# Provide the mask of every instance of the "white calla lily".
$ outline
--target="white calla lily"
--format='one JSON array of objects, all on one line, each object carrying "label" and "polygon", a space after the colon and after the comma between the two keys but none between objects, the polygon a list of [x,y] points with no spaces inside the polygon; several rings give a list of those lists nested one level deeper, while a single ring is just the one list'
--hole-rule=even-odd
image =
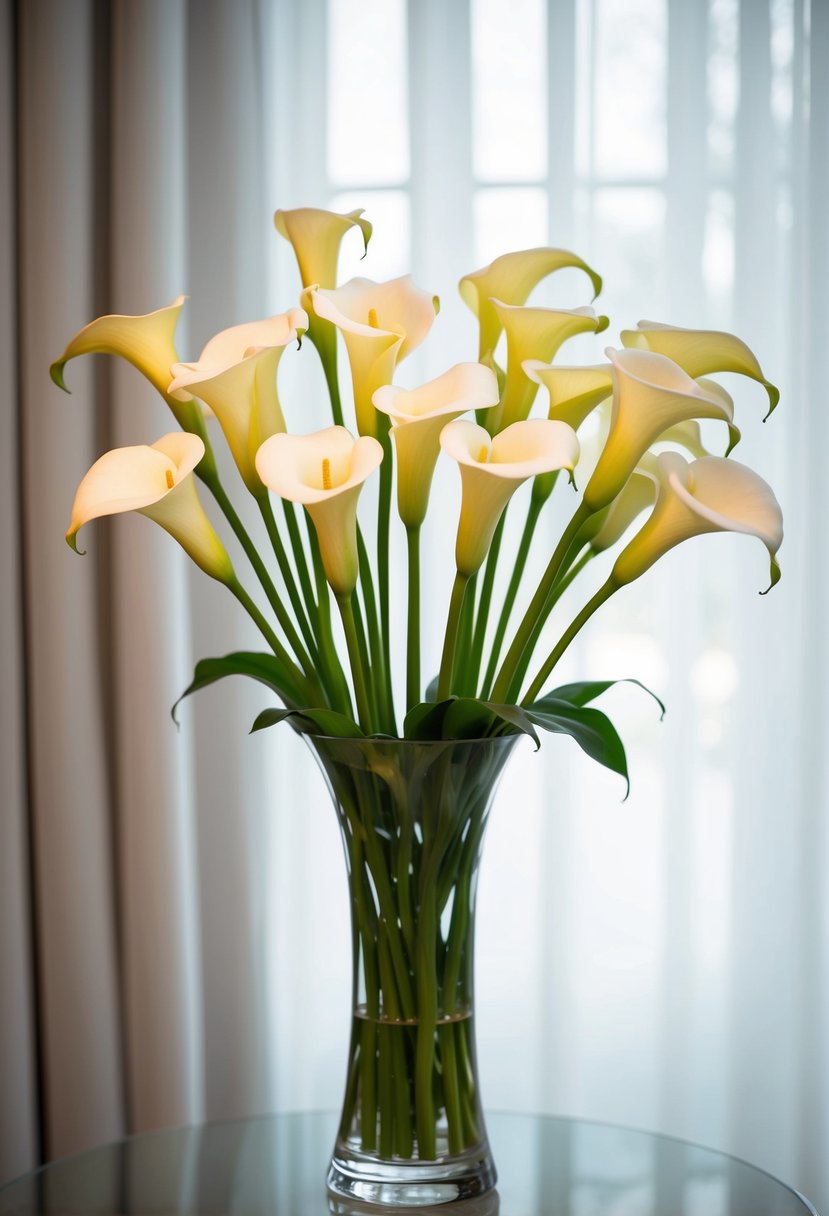
[{"label": "white calla lily", "polygon": [[611,347],[607,352],[613,367],[614,387],[610,429],[601,455],[584,492],[584,505],[592,511],[597,511],[608,505],[620,491],[646,450],[671,427],[688,419],[711,418],[727,422],[731,439],[729,451],[739,439],[739,432],[733,424],[733,402],[718,385],[716,393],[700,385],[671,360],[661,355],[639,350],[614,351]]},{"label": "white calla lily", "polygon": [[308,326],[308,317],[304,310],[298,308],[264,320],[231,327],[214,336],[207,344],[195,363],[176,363],[172,369],[173,378],[168,390],[172,396],[193,393],[208,405],[219,421],[235,461],[248,488],[254,494],[262,493],[262,484],[256,472],[255,455],[265,439],[286,429],[276,390],[277,367],[286,346],[301,339]]},{"label": "white calla lily", "polygon": [[620,492],[606,508],[590,517],[579,534],[579,541],[583,544],[588,542],[594,554],[603,552],[616,544],[644,511],[653,507],[657,495],[658,479],[655,466],[656,456],[651,452],[646,452]]},{"label": "white calla lily", "polygon": [[317,208],[299,208],[291,210],[277,210],[274,215],[275,228],[293,247],[304,288],[316,285],[326,288],[335,288],[337,281],[337,267],[342,239],[353,227],[360,230],[366,255],[373,225],[363,217],[363,208],[343,214]]},{"label": "white calla lily", "polygon": [[416,288],[408,275],[383,283],[356,278],[333,290],[312,287],[304,296],[315,315],[329,321],[340,330],[346,344],[351,370],[358,430],[363,435],[374,435],[376,431],[376,412],[372,403],[373,394],[379,387],[391,383],[396,365],[423,341],[430,329],[439,306],[437,298]]},{"label": "white calla lily", "polygon": [[549,364],[563,343],[569,338],[581,333],[598,333],[607,328],[608,318],[597,314],[589,307],[567,310],[510,305],[493,298],[491,302],[506,336],[507,350],[506,378],[500,406],[491,415],[493,433],[527,417],[538,389],[539,381],[527,375],[524,365],[531,357],[543,364]]},{"label": "white calla lily", "polygon": [[456,562],[459,573],[468,577],[478,570],[486,556],[498,521],[508,501],[519,486],[530,477],[564,468],[572,472],[579,458],[579,444],[574,431],[564,423],[540,419],[518,421],[491,438],[487,430],[469,421],[459,420],[449,423],[441,432],[440,441],[442,449],[458,463],[462,485],[462,499],[456,546]]},{"label": "white calla lily", "polygon": [[348,596],[356,585],[358,570],[356,519],[357,504],[364,482],[379,466],[384,455],[379,441],[365,435],[355,440],[345,427],[334,426],[308,435],[276,434],[265,441],[256,456],[256,468],[263,483],[282,497],[306,507],[316,530],[323,564],[328,581],[337,596]]},{"label": "white calla lily", "polygon": [[672,548],[691,537],[709,532],[726,531],[756,536],[768,548],[771,565],[771,587],[779,580],[780,572],[776,559],[783,537],[782,512],[773,492],[766,482],[751,469],[733,460],[710,456],[688,463],[679,453],[665,452],[656,457],[655,469],[658,480],[658,493],[654,510],[642,528],[618,557],[611,573],[611,581],[617,585],[632,582]]},{"label": "white calla lily", "polygon": [[494,305],[495,300],[511,305],[524,305],[535,285],[559,269],[573,267],[583,270],[590,277],[594,290],[594,298],[601,292],[602,280],[582,259],[569,251],[548,247],[540,247],[503,254],[485,267],[465,276],[460,280],[459,289],[462,298],[479,320],[479,360],[494,352],[503,328],[503,321]]},{"label": "white calla lily", "polygon": [[479,363],[460,363],[434,379],[410,391],[387,384],[373,394],[375,408],[391,417],[397,460],[398,509],[401,519],[408,528],[418,528],[425,518],[434,468],[440,451],[440,434],[448,422],[471,410],[486,408],[497,404],[499,396],[496,373]]},{"label": "white calla lily", "polygon": [[96,518],[129,511],[137,511],[155,521],[174,537],[198,566],[210,576],[226,583],[233,582],[234,574],[230,560],[201,505],[192,473],[204,454],[204,443],[198,436],[183,432],[173,432],[162,437],[154,444],[120,448],[107,452],[94,463],[81,482],[76,493],[66,540],[77,551],[77,533],[84,524]]},{"label": "white calla lily", "polygon": [[744,375],[762,384],[769,396],[769,414],[773,411],[779,401],[779,390],[764,377],[759,363],[747,344],[733,334],[722,331],[692,329],[644,320],[639,322],[636,329],[621,331],[621,342],[626,347],[647,350],[668,356],[694,379],[716,372],[732,372]]},{"label": "white calla lily", "polygon": [[61,356],[50,366],[50,376],[57,386],[68,392],[64,377],[65,364],[80,355],[105,354],[120,356],[134,366],[164,397],[180,425],[186,430],[200,430],[199,410],[189,394],[182,394],[177,400],[169,395],[168,388],[171,377],[171,366],[179,360],[175,344],[175,333],[181,310],[187,297],[181,294],[168,306],[143,315],[106,315],[93,320],[74,335]]}]

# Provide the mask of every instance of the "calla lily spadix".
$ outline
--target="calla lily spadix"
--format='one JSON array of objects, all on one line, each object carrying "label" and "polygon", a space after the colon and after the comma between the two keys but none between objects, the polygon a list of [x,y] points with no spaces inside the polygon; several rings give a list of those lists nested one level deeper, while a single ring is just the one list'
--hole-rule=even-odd
[{"label": "calla lily spadix", "polygon": [[291,210],[277,210],[274,215],[275,228],[293,247],[304,289],[315,284],[324,288],[335,288],[337,283],[337,268],[342,238],[353,228],[358,228],[362,236],[365,256],[372,233],[372,224],[363,217],[363,208],[343,214],[317,208],[300,208]]},{"label": "calla lily spadix", "polygon": [[495,351],[503,326],[503,322],[494,305],[495,300],[511,305],[524,305],[534,287],[545,278],[561,268],[574,267],[585,272],[591,280],[595,297],[601,292],[602,278],[576,255],[568,251],[549,247],[539,247],[504,254],[485,267],[467,275],[460,280],[459,289],[462,299],[479,319],[479,360]]},{"label": "calla lily spadix", "polygon": [[433,472],[440,450],[440,434],[447,423],[467,412],[496,405],[499,398],[496,374],[482,363],[460,363],[434,379],[411,391],[386,384],[373,394],[375,408],[391,417],[397,460],[398,509],[402,521],[409,528],[419,528],[426,514]]},{"label": "calla lily spadix", "polygon": [[458,462],[462,485],[462,500],[456,547],[456,566],[461,575],[471,576],[478,570],[487,554],[496,525],[508,501],[519,486],[530,477],[560,469],[574,470],[579,457],[579,443],[574,431],[564,423],[540,419],[516,422],[492,438],[484,428],[465,420],[458,420],[448,424],[440,434],[440,444],[444,451]]},{"label": "calla lily spadix", "polygon": [[648,321],[640,321],[636,329],[621,331],[621,341],[625,347],[649,350],[670,357],[691,376],[695,378],[718,372],[732,372],[744,375],[762,384],[768,393],[770,406],[766,418],[773,411],[779,401],[779,390],[764,377],[759,363],[747,344],[734,335],[721,331],[691,329]]},{"label": "calla lily spadix", "polygon": [[169,396],[170,368],[178,359],[175,343],[175,332],[181,310],[187,297],[181,294],[168,306],[143,315],[106,315],[93,320],[74,335],[61,356],[50,366],[50,375],[56,385],[68,392],[64,378],[65,363],[78,356],[89,354],[105,354],[121,356],[145,376],[166,400],[180,426],[186,430],[198,429],[193,422],[200,422],[199,410],[188,393],[176,399]]},{"label": "calla lily spadix", "polygon": [[256,495],[262,493],[262,485],[255,468],[255,454],[265,439],[286,429],[276,390],[277,367],[286,346],[299,340],[308,327],[308,317],[304,310],[297,308],[265,320],[234,326],[215,335],[207,344],[196,362],[173,364],[169,393],[174,396],[193,393],[209,406],[218,420],[240,472],[249,490]]},{"label": "calla lily spadix", "polygon": [[782,512],[773,492],[766,482],[751,469],[733,460],[710,456],[689,463],[676,452],[665,452],[655,458],[655,472],[658,479],[658,493],[654,510],[644,525],[618,557],[611,573],[611,582],[626,584],[639,577],[664,554],[683,541],[707,532],[726,531],[756,536],[768,548],[771,565],[771,587],[779,580],[780,572],[776,559],[783,537]]},{"label": "calla lily spadix", "polygon": [[669,358],[646,351],[632,350],[617,351],[609,348],[607,352],[613,366],[614,388],[610,429],[601,455],[584,492],[583,501],[587,509],[597,511],[608,505],[620,491],[645,451],[672,426],[690,419],[711,418],[726,421],[730,435],[729,451],[739,439],[739,432],[733,424],[733,402],[719,385],[715,391],[702,387]]},{"label": "calla lily spadix", "polygon": [[303,295],[313,313],[335,325],[343,335],[350,362],[358,429],[362,435],[376,435],[377,422],[372,397],[377,388],[391,383],[396,365],[423,341],[430,329],[439,306],[437,297],[416,288],[408,275],[383,283],[377,283],[367,279],[355,278],[333,290],[313,287]]},{"label": "calla lily spadix", "polygon": [[378,441],[366,435],[355,440],[345,427],[334,426],[308,435],[276,434],[265,441],[256,456],[256,468],[263,483],[282,497],[306,507],[316,530],[323,564],[328,581],[337,596],[348,596],[355,586],[358,574],[356,519],[357,504],[364,482],[379,466],[383,458],[382,448]]},{"label": "calla lily spadix", "polygon": [[77,533],[84,524],[96,518],[129,511],[137,511],[155,521],[174,537],[198,566],[211,577],[229,584],[234,574],[230,560],[201,505],[192,472],[204,454],[204,443],[198,436],[183,432],[171,432],[151,445],[140,445],[111,450],[98,459],[83,478],[76,493],[66,540],[77,551]]},{"label": "calla lily spadix", "polygon": [[567,310],[510,305],[494,299],[490,302],[506,334],[507,352],[506,378],[500,406],[492,412],[486,422],[493,433],[527,417],[538,389],[538,382],[527,375],[523,364],[534,356],[540,363],[549,363],[564,342],[569,338],[581,333],[599,333],[608,327],[608,318],[597,314],[589,307]]}]

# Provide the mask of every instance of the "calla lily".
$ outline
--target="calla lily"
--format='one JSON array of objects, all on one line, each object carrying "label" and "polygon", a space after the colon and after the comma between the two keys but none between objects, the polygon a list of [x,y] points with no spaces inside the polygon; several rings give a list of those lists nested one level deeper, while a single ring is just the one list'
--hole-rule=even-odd
[{"label": "calla lily", "polygon": [[374,406],[392,419],[397,459],[398,508],[401,519],[408,528],[418,528],[425,518],[434,468],[440,451],[440,434],[447,423],[465,413],[497,404],[499,396],[496,373],[479,363],[460,363],[440,376],[413,390],[406,390],[389,385],[382,386],[373,395]]},{"label": "calla lily", "polygon": [[344,214],[316,208],[300,208],[291,210],[277,210],[274,215],[274,223],[277,230],[293,247],[304,288],[316,285],[326,288],[336,288],[338,259],[342,238],[353,228],[359,228],[363,239],[365,256],[372,233],[372,224],[363,218],[363,208]]},{"label": "calla lily", "polygon": [[669,357],[691,376],[696,378],[717,372],[733,372],[745,375],[759,382],[767,390],[770,404],[767,418],[779,401],[779,390],[763,376],[759,363],[751,350],[741,339],[727,332],[690,329],[647,321],[639,321],[637,329],[621,331],[621,340],[624,346],[652,351]]},{"label": "calla lily", "polygon": [[614,390],[610,430],[602,453],[584,492],[584,505],[594,512],[608,505],[620,491],[645,451],[672,426],[689,419],[708,418],[721,419],[728,424],[731,441],[729,449],[738,441],[739,431],[733,425],[733,402],[718,385],[716,392],[701,385],[665,356],[638,350],[615,351],[611,348],[606,352],[613,366]]},{"label": "calla lily", "polygon": [[530,357],[537,357],[541,363],[550,363],[557,351],[568,338],[584,332],[599,333],[608,327],[608,319],[595,313],[591,308],[564,310],[508,305],[494,298],[491,303],[506,335],[507,349],[507,364],[506,379],[500,407],[493,411],[489,419],[493,433],[527,417],[538,389],[538,381],[528,376],[523,365]]},{"label": "calla lily", "polygon": [[492,438],[484,428],[464,419],[451,422],[441,431],[440,444],[444,451],[459,463],[462,486],[462,500],[456,547],[456,564],[461,575],[470,576],[479,568],[487,554],[495,528],[507,503],[517,488],[530,477],[564,468],[572,472],[579,458],[579,444],[574,431],[564,423],[540,419],[516,422]]},{"label": "calla lily", "polygon": [[594,298],[600,293],[602,284],[601,277],[574,253],[546,246],[503,254],[487,266],[460,279],[459,288],[462,299],[479,319],[479,360],[495,351],[503,326],[503,321],[494,305],[495,300],[511,305],[523,305],[536,285],[555,271],[567,267],[575,267],[582,270],[590,277],[594,290]]},{"label": "calla lily", "polygon": [[262,484],[256,472],[255,457],[260,446],[270,435],[286,430],[276,390],[276,375],[278,363],[286,346],[300,339],[308,325],[307,314],[301,309],[294,310],[264,320],[236,326],[223,331],[209,340],[196,363],[176,363],[172,369],[173,381],[168,385],[171,396],[193,392],[208,405],[216,416],[247,487],[255,494],[262,493]]},{"label": "calla lily", "polygon": [[355,278],[335,290],[312,288],[306,295],[315,315],[333,323],[342,332],[350,361],[358,430],[363,435],[374,435],[376,431],[376,414],[372,401],[373,394],[380,386],[391,383],[396,365],[422,342],[430,329],[439,306],[438,298],[414,287],[409,275],[383,283],[377,283],[367,279]]},{"label": "calla lily", "polygon": [[783,539],[782,512],[773,492],[766,482],[751,469],[733,460],[710,456],[689,463],[677,453],[667,451],[656,458],[655,467],[659,485],[656,504],[650,518],[618,557],[611,573],[611,580],[617,584],[629,583],[640,576],[664,554],[682,541],[706,532],[729,531],[756,536],[767,546],[771,563],[771,586],[775,585],[781,574],[775,557]]},{"label": "calla lily", "polygon": [[50,366],[50,374],[54,383],[65,391],[64,369],[67,362],[77,356],[95,353],[119,355],[137,368],[164,397],[181,427],[186,430],[200,429],[194,423],[198,409],[189,394],[183,394],[178,400],[170,397],[168,390],[171,375],[170,368],[178,359],[175,343],[175,332],[181,310],[186,297],[181,294],[169,306],[144,315],[108,315],[97,318],[80,330],[70,341],[61,357]]},{"label": "calla lily", "polygon": [[367,436],[355,440],[345,427],[335,426],[308,435],[275,434],[265,441],[256,456],[256,468],[263,483],[282,497],[305,506],[315,526],[326,578],[337,596],[348,596],[355,587],[358,574],[356,519],[357,505],[364,481],[379,467],[383,457],[382,447],[377,440]]},{"label": "calla lily", "polygon": [[94,463],[81,482],[76,493],[66,540],[77,553],[77,533],[84,524],[98,517],[135,510],[154,520],[174,537],[198,566],[210,576],[226,583],[233,581],[234,575],[230,560],[201,505],[192,473],[204,454],[204,443],[199,437],[185,432],[173,432],[162,437],[154,444],[120,448],[107,452]]},{"label": "calla lily", "polygon": [[611,396],[613,389],[612,365],[608,363],[580,366],[550,365],[538,359],[526,359],[523,364],[523,370],[529,379],[546,388],[549,394],[548,418],[565,422],[577,430],[596,406]]}]

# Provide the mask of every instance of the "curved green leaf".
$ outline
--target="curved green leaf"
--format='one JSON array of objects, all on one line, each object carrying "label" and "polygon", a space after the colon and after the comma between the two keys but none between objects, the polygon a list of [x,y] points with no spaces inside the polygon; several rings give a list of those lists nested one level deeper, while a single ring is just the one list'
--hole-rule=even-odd
[{"label": "curved green leaf", "polygon": [[629,793],[630,785],[624,746],[618,733],[609,718],[599,710],[580,706],[549,696],[524,711],[531,722],[545,730],[571,736],[590,757],[624,778],[626,782],[626,799]]},{"label": "curved green leaf", "polygon": [[297,733],[304,734],[329,736],[341,738],[365,738],[364,732],[348,717],[330,709],[305,709],[301,710],[270,708],[261,712],[255,720],[250,733],[271,727],[287,720]]},{"label": "curved green leaf", "polygon": [[660,708],[662,719],[666,712],[666,707],[660,698],[651,690],[639,680],[632,678],[618,680],[574,682],[552,690],[530,706],[531,709],[541,706],[550,698],[560,701],[565,701],[577,706],[585,706],[613,686],[619,683],[631,683],[638,686],[654,699]]},{"label": "curved green leaf", "polygon": [[173,705],[171,712],[174,721],[178,726],[177,709],[182,700],[194,693],[227,676],[240,675],[255,679],[273,690],[287,703],[301,704],[304,698],[294,676],[274,654],[247,652],[237,652],[222,657],[203,659],[197,663],[192,681]]}]

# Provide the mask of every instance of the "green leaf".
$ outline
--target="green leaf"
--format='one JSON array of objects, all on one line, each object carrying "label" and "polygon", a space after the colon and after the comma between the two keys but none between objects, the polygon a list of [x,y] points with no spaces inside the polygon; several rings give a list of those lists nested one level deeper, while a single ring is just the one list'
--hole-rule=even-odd
[{"label": "green leaf", "polygon": [[590,757],[624,778],[626,782],[626,799],[629,793],[630,785],[624,746],[619,735],[609,718],[599,710],[583,707],[566,700],[559,700],[549,695],[525,710],[527,717],[531,722],[545,730],[571,736]]},{"label": "green leaf", "polygon": [[546,700],[550,698],[561,701],[566,701],[577,706],[584,706],[594,700],[611,687],[619,683],[631,683],[641,688],[656,701],[660,708],[662,719],[667,709],[659,697],[637,679],[628,678],[623,680],[591,681],[577,682],[558,687],[546,694],[530,708],[535,708],[543,705]]},{"label": "green leaf", "polygon": [[415,740],[443,739],[442,726],[444,718],[451,701],[436,703],[426,701],[414,706],[407,714],[404,720],[404,738]]},{"label": "green leaf", "polygon": [[540,743],[538,736],[525,710],[518,706],[497,704],[466,697],[453,697],[438,703],[424,702],[414,707],[406,717],[404,724],[404,737],[408,739],[439,740],[479,739],[518,731],[530,735],[538,747]]},{"label": "green leaf", "polygon": [[428,685],[425,691],[424,701],[434,703],[436,699],[439,682],[439,675],[435,675]]},{"label": "green leaf", "polygon": [[196,666],[193,680],[177,700],[171,710],[172,718],[178,725],[177,709],[182,700],[194,693],[227,676],[234,675],[248,676],[266,685],[282,697],[285,701],[299,703],[304,699],[301,691],[297,686],[295,678],[278,658],[272,654],[251,652],[236,652],[223,657],[200,660]]},{"label": "green leaf", "polygon": [[345,738],[365,738],[364,732],[347,716],[326,708],[297,710],[270,708],[261,712],[255,720],[250,733],[271,727],[287,720],[297,733]]}]

